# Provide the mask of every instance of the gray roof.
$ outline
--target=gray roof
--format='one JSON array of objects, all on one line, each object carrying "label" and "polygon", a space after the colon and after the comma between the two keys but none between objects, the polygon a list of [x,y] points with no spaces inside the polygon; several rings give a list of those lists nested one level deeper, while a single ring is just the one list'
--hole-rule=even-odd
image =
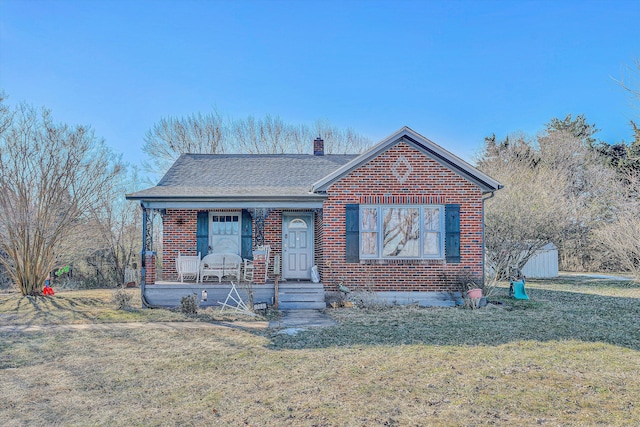
[{"label": "gray roof", "polygon": [[127,195],[128,199],[157,199],[230,197],[247,196],[259,198],[282,197],[318,197],[310,192],[313,183],[325,177],[357,157],[359,155],[328,155],[320,156],[297,154],[282,154],[278,155],[266,154],[253,155],[241,154],[182,154],[160,181],[157,186]]},{"label": "gray roof", "polygon": [[407,127],[403,127],[360,155],[327,155],[321,156],[297,154],[185,154],[181,155],[161,180],[157,186],[127,195],[130,200],[178,201],[183,200],[208,202],[243,201],[299,201],[322,200],[324,192],[335,182],[390,148],[403,141],[478,186],[484,193],[493,192],[503,187],[500,183],[443,148]]}]

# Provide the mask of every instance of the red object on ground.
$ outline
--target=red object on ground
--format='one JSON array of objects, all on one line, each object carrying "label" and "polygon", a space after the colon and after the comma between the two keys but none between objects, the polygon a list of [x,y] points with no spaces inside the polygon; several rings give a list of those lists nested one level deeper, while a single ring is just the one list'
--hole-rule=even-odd
[{"label": "red object on ground", "polygon": [[51,287],[47,286],[45,286],[43,290],[43,294],[45,295],[49,295],[53,296],[54,295],[54,291]]}]

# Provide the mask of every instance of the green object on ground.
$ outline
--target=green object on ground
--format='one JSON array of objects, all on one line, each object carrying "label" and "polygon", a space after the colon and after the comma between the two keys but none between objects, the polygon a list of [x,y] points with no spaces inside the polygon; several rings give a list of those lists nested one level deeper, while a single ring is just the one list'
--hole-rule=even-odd
[{"label": "green object on ground", "polygon": [[64,273],[69,273],[70,269],[70,266],[68,265],[64,267],[63,267],[56,271],[55,275],[58,276],[62,275]]},{"label": "green object on ground", "polygon": [[512,298],[524,300],[528,300],[529,298],[526,292],[525,287],[525,280],[524,279],[517,281],[510,281],[510,291],[509,293]]}]

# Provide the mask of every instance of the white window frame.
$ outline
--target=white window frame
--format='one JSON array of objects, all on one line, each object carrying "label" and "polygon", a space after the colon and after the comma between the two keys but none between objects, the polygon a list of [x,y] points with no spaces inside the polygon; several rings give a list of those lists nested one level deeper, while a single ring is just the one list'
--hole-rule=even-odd
[{"label": "white window frame", "polygon": [[[393,204],[361,204],[359,207],[359,232],[360,236],[359,253],[360,259],[402,260],[411,260],[428,259],[443,260],[445,257],[444,249],[445,241],[445,218],[444,205],[415,205],[407,204],[403,205]],[[419,213],[418,225],[419,227],[419,255],[411,257],[403,256],[383,256],[384,250],[383,242],[384,238],[383,221],[383,210],[388,208],[397,209],[418,209]],[[439,230],[426,230],[424,222],[425,218],[425,210],[439,208]],[[439,254],[429,254],[425,253],[425,232],[435,232],[439,233],[438,240],[439,250]],[[363,253],[363,233],[377,233],[376,239],[376,255]],[[377,209],[377,222],[375,230],[363,227],[363,209]]]},{"label": "white window frame", "polygon": [[[237,245],[238,249],[237,254],[240,255],[242,250],[242,211],[209,211],[209,219],[208,241],[209,253],[214,253],[215,248],[213,244],[214,235],[213,228],[213,217],[216,216],[220,217],[223,216],[238,216],[238,224]],[[233,237],[233,234],[228,235]],[[218,253],[224,253],[222,252],[215,252]]]}]

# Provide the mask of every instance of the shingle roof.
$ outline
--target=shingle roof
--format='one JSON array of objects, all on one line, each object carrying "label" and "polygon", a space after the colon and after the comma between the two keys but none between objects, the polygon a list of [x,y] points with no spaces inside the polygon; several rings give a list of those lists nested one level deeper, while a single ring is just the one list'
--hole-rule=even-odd
[{"label": "shingle roof", "polygon": [[276,155],[218,154],[182,154],[155,187],[130,194],[126,197],[133,199],[164,198],[199,198],[234,196],[257,196],[261,197],[280,196],[309,196],[312,184],[330,174],[359,155],[326,155],[322,156],[287,154]]},{"label": "shingle roof", "polygon": [[360,155],[330,155],[320,156],[297,154],[254,155],[240,154],[183,154],[179,158],[155,187],[127,195],[127,199],[148,200],[203,200],[208,202],[214,200],[269,200],[273,201],[287,199],[307,200],[319,198],[333,183],[401,141],[405,142],[476,185],[485,193],[492,192],[503,187],[500,183],[443,148],[407,127],[403,127]]}]

